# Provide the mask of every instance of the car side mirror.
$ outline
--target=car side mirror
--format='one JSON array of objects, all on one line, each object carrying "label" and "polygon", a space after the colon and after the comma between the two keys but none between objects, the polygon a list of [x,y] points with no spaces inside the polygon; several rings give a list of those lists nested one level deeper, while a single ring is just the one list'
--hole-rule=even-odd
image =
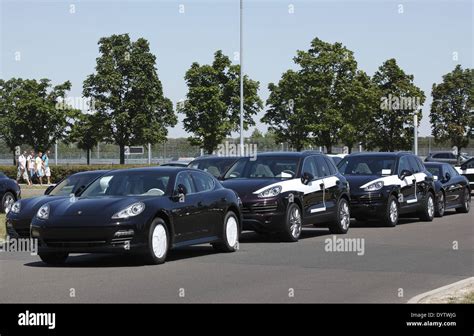
[{"label": "car side mirror", "polygon": [[314,176],[311,174],[307,172],[304,172],[301,177],[301,180],[302,184],[306,185],[314,179]]},{"label": "car side mirror", "polygon": [[44,195],[49,195],[51,192],[55,187],[55,185],[52,185],[50,186],[45,190]]},{"label": "car side mirror", "polygon": [[446,172],[445,176],[445,180],[446,182],[450,180],[451,178],[451,176],[449,172]]},{"label": "car side mirror", "polygon": [[86,188],[87,187],[83,185],[78,188],[77,189],[74,193],[74,194],[76,197],[80,196],[80,195]]},{"label": "car side mirror", "polygon": [[461,165],[460,169],[461,167],[461,170],[465,171],[463,170],[467,170],[467,165]]},{"label": "car side mirror", "polygon": [[401,180],[402,180],[409,176],[411,176],[414,174],[410,171],[405,169],[401,171],[400,176],[399,176]]}]

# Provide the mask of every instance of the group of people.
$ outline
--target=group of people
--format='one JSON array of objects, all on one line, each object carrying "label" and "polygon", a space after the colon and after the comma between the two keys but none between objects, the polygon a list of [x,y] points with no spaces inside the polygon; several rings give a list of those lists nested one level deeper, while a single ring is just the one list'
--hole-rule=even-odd
[{"label": "group of people", "polygon": [[47,177],[47,184],[51,184],[51,170],[49,164],[49,157],[50,151],[43,153],[41,151],[36,154],[34,151],[30,151],[29,156],[25,150],[18,158],[18,168],[17,181],[18,183],[21,177],[28,185],[32,185],[34,180],[37,179],[42,186],[43,184],[43,177]]}]

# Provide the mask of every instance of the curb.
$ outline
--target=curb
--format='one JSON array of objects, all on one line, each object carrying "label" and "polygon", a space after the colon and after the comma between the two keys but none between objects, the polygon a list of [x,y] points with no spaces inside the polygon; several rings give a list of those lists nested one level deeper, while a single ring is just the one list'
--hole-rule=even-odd
[{"label": "curb", "polygon": [[474,276],[466,279],[432,290],[415,296],[410,299],[407,303],[411,304],[416,303],[424,303],[420,302],[430,297],[442,296],[460,289],[474,284]]}]

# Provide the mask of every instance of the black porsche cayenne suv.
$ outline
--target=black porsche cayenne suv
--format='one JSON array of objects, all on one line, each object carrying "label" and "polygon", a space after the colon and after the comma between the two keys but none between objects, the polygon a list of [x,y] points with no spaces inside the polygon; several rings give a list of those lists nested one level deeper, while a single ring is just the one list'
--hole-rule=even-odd
[{"label": "black porsche cayenne suv", "polygon": [[283,241],[295,242],[299,239],[303,225],[312,224],[316,226],[324,225],[329,227],[331,233],[347,233],[350,224],[349,201],[349,187],[347,181],[338,171],[332,160],[320,152],[307,151],[303,152],[277,152],[261,153],[255,158],[244,157],[240,159],[228,170],[223,178],[222,184],[227,188],[232,189],[238,193],[243,204],[244,229],[254,230],[258,233],[279,233]]},{"label": "black porsche cayenne suv", "polygon": [[413,154],[408,152],[379,152],[377,153],[355,153],[347,156],[338,164],[338,168],[350,184],[351,204],[351,213],[357,220],[362,221],[374,218],[381,220],[387,226],[396,226],[400,215],[412,214],[424,221],[432,221],[435,213],[435,189],[433,176],[425,167],[421,160]]}]

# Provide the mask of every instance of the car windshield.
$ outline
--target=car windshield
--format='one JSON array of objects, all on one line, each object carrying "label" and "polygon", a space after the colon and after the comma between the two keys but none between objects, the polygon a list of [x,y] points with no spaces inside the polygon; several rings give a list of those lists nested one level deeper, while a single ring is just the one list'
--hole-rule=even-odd
[{"label": "car windshield", "polygon": [[353,157],[347,157],[341,160],[338,166],[339,171],[344,175],[389,175],[394,174],[395,170],[395,157],[373,156],[355,156]]},{"label": "car windshield", "polygon": [[274,178],[285,179],[294,178],[296,175],[299,162],[299,158],[277,157],[258,157],[253,160],[250,158],[242,158],[233,165],[225,175],[224,179],[243,178]]},{"label": "car windshield", "polygon": [[98,175],[96,174],[79,174],[70,176],[63,180],[56,186],[54,188],[49,194],[51,196],[67,196],[74,193],[81,187],[85,187],[91,183]]},{"label": "car windshield", "polygon": [[219,177],[223,175],[229,168],[238,158],[220,158],[218,159],[203,159],[194,161],[190,163],[188,167],[202,170],[207,172],[211,174],[215,177]]},{"label": "car windshield", "polygon": [[437,166],[426,166],[427,170],[434,176],[438,176],[439,179],[441,179],[442,175],[441,167]]},{"label": "car windshield", "polygon": [[119,172],[112,172],[103,176],[96,180],[82,193],[81,197],[119,196],[161,196],[166,193],[172,172],[146,171],[121,171]]}]

